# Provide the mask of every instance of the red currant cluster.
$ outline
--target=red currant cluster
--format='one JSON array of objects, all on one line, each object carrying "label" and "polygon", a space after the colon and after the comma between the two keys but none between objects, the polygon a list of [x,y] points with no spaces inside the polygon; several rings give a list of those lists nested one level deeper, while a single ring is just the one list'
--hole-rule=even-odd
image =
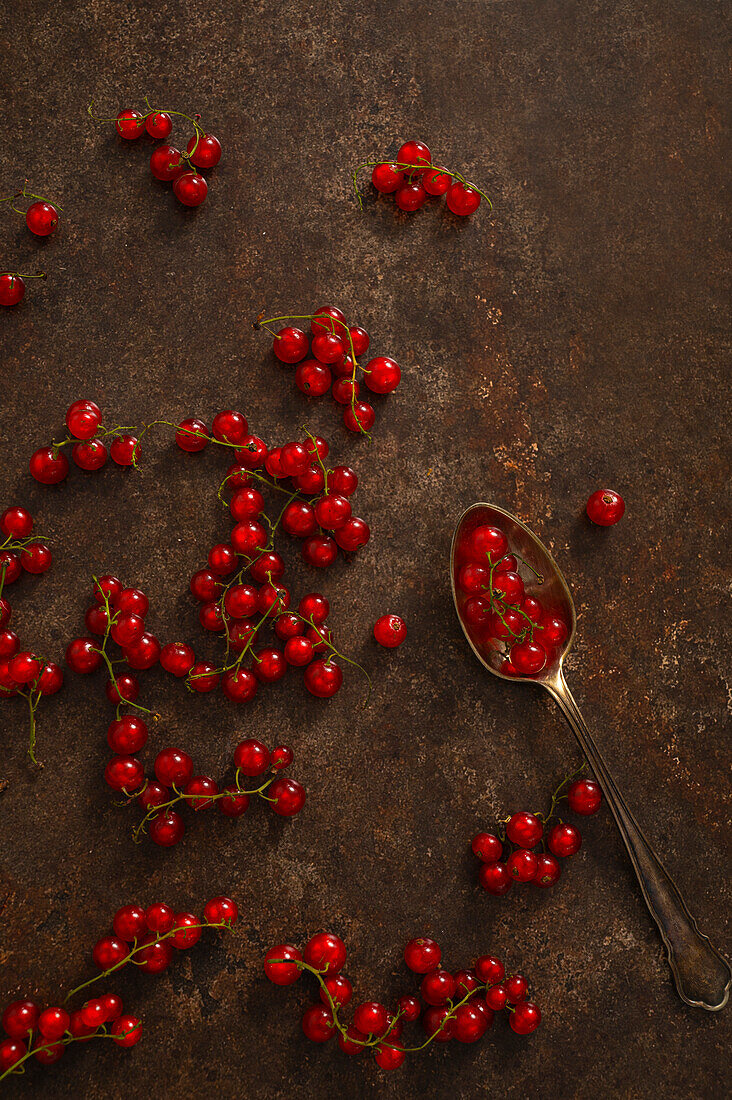
[{"label": "red currant cluster", "polygon": [[5,586],[14,583],[24,571],[31,574],[39,574],[49,570],[53,556],[47,545],[32,535],[34,521],[30,512],[21,507],[9,507],[0,516],[0,570],[0,699],[20,695],[28,701],[30,719],[29,752],[31,760],[36,763],[35,750],[36,732],[35,713],[41,697],[54,694],[63,686],[63,672],[55,663],[44,660],[31,651],[20,649],[20,640],[16,632],[9,627],[12,613],[11,605],[4,594]]},{"label": "red currant cluster", "polygon": [[[560,858],[567,858],[579,851],[582,841],[581,834],[576,827],[559,819],[556,811],[560,802],[566,800],[570,811],[585,816],[596,813],[602,801],[600,785],[592,779],[575,779],[573,775],[565,778],[552,794],[550,810],[546,813],[517,812],[504,822],[505,834],[478,833],[471,842],[472,851],[481,861],[479,881],[488,893],[498,896],[506,894],[514,883],[531,883],[542,888],[549,888],[557,882],[561,874]],[[511,847],[509,856],[504,859],[504,841]],[[542,849],[538,853],[533,850],[540,844]]]},{"label": "red currant cluster", "polygon": [[[206,179],[195,169],[209,169],[215,167],[221,159],[222,149],[220,142],[214,135],[206,132],[200,125],[200,115],[190,116],[180,112],[153,108],[145,96],[145,112],[130,108],[122,110],[115,118],[99,118],[92,113],[93,104],[89,104],[88,113],[97,122],[113,122],[120,137],[126,140],[135,140],[145,132],[153,139],[166,142],[155,149],[150,157],[150,169],[154,178],[160,181],[173,183],[174,194],[183,205],[196,208],[206,200],[208,189]],[[167,143],[173,128],[173,116],[184,119],[193,126],[194,132],[187,144],[185,153]]]},{"label": "red currant cluster", "polygon": [[492,209],[492,202],[485,193],[474,185],[468,183],[461,173],[434,164],[429,148],[422,141],[410,140],[402,145],[393,161],[370,160],[360,165],[353,174],[353,182],[360,205],[363,209],[363,198],[358,186],[358,176],[364,169],[372,168],[371,180],[374,187],[380,194],[394,194],[396,204],[403,212],[413,212],[421,208],[429,197],[446,196],[446,205],[453,214],[465,217],[475,212],[483,197]]},{"label": "red currant cluster", "polygon": [[[26,181],[21,189],[8,196],[0,199],[0,204],[5,203],[16,213],[24,217],[28,228],[35,236],[46,237],[54,232],[58,224],[58,208],[43,197],[29,192]],[[25,279],[34,278],[46,279],[45,273],[40,272],[22,275],[17,272],[1,272],[0,277],[0,306],[16,306],[25,296]],[[21,209],[18,203],[29,199],[34,200],[25,209]]]},{"label": "red currant cluster", "polygon": [[510,552],[507,538],[499,528],[482,524],[466,537],[457,549],[458,574],[456,580],[462,618],[468,625],[474,645],[494,660],[498,658],[498,671],[507,676],[533,676],[539,673],[566,642],[568,635],[567,624],[556,610],[544,606],[536,595],[526,593],[524,582],[519,571],[522,564],[530,573],[539,587],[544,579],[517,552]]},{"label": "red currant cluster", "polygon": [[[175,747],[168,747],[159,752],[154,763],[154,778],[145,779],[142,765],[130,752],[138,751],[148,735],[138,719],[125,716],[111,724],[107,738],[114,751],[123,753],[112,758],[105,771],[105,780],[115,790],[122,791],[147,811],[134,832],[136,841],[148,830],[154,843],[163,847],[175,846],[184,836],[185,824],[179,810],[186,805],[196,812],[216,805],[223,816],[230,818],[240,817],[247,811],[252,797],[256,796],[268,803],[272,811],[279,816],[290,817],[301,812],[307,796],[301,783],[279,774],[292,763],[293,753],[287,745],[278,745],[272,752],[258,739],[246,739],[238,745],[234,754],[234,780],[221,787],[208,775],[194,775],[194,763],[189,754]],[[261,777],[269,773],[256,789],[245,789],[245,778]]]},{"label": "red currant cluster", "polygon": [[[404,949],[405,962],[412,972],[422,975],[420,998],[410,995],[401,996],[391,1012],[383,1003],[368,1001],[357,1006],[350,1026],[341,1021],[339,1012],[351,1001],[352,984],[342,973],[346,957],[345,943],[336,935],[322,931],[311,938],[302,952],[292,945],[282,944],[272,947],[265,956],[264,972],[275,985],[290,985],[297,981],[304,970],[312,973],[319,983],[320,1003],[311,1004],[302,1015],[302,1027],[307,1039],[322,1044],[335,1036],[342,1051],[352,1055],[370,1051],[381,1069],[390,1070],[400,1067],[408,1054],[419,1052],[434,1042],[448,1042],[452,1037],[465,1044],[478,1041],[492,1025],[495,1011],[508,1008],[510,1027],[518,1034],[529,1034],[537,1028],[542,1017],[539,1008],[526,1000],[528,989],[526,979],[518,973],[506,979],[503,963],[491,956],[481,956],[472,968],[453,973],[440,968],[441,950],[436,941],[426,938],[411,940]],[[415,1045],[406,1045],[403,1040],[404,1022],[416,1022],[419,1018],[427,1039]]]},{"label": "red currant cluster", "polygon": [[[289,366],[296,366],[295,383],[302,392],[311,397],[320,397],[330,391],[335,402],[343,407],[343,423],[348,431],[367,435],[376,420],[372,404],[360,400],[361,389],[358,375],[360,370],[365,386],[374,394],[385,395],[395,391],[401,379],[401,369],[394,360],[385,356],[373,357],[364,368],[357,360],[368,351],[370,340],[368,332],[359,325],[349,325],[343,312],[335,307],[322,307],[310,315],[286,315],[264,319],[260,317],[253,324],[255,331],[264,328],[273,336],[273,351],[279,361]],[[288,325],[275,332],[268,327],[285,321],[310,321],[310,337],[299,327]]]},{"label": "red currant cluster", "polygon": [[25,1064],[31,1057],[45,1066],[57,1062],[71,1043],[106,1038],[125,1049],[134,1046],[142,1037],[142,1025],[137,1017],[123,1013],[122,998],[113,992],[88,1000],[77,1010],[69,1010],[66,1006],[75,995],[129,963],[148,973],[160,973],[168,967],[176,950],[184,950],[196,945],[205,927],[220,929],[229,927],[238,919],[237,905],[227,897],[215,897],[206,902],[202,918],[190,913],[177,913],[165,903],[156,903],[144,909],[136,905],[127,905],[116,913],[113,923],[113,933],[99,940],[93,949],[93,960],[101,973],[69,992],[61,1005],[42,1008],[32,1000],[19,1000],[7,1005],[2,1015],[2,1025],[8,1038],[0,1043],[0,1081],[10,1074],[25,1073]]}]

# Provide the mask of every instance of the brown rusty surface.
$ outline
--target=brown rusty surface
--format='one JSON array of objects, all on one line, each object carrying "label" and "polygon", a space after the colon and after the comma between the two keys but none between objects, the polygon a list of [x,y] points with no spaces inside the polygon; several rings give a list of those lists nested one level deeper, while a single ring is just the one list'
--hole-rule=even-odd
[{"label": "brown rusty surface", "polygon": [[[115,808],[101,780],[109,709],[101,684],[73,678],[40,712],[40,775],[26,768],[24,715],[18,702],[2,706],[2,921],[0,999],[31,993],[46,1001],[90,973],[90,948],[121,903],[162,899],[194,909],[211,893],[232,893],[243,909],[237,935],[198,947],[160,978],[126,973],[114,984],[146,1023],[145,1039],[129,1053],[101,1043],[75,1048],[52,1070],[36,1066],[6,1091],[17,1096],[390,1096],[552,1098],[719,1096],[730,1022],[682,1006],[608,810],[587,823],[585,844],[556,889],[491,899],[478,889],[468,838],[510,810],[541,807],[555,781],[578,764],[577,749],[550,699],[482,676],[453,618],[446,566],[452,523],[466,504],[483,497],[519,513],[550,545],[573,587],[581,622],[567,675],[631,802],[712,940],[728,950],[726,724],[729,683],[724,651],[728,469],[723,408],[726,321],[723,236],[725,38],[721,5],[687,1],[613,2],[324,3],[19,3],[2,27],[5,193],[24,177],[64,206],[62,231],[45,243],[31,239],[20,219],[2,216],[3,268],[48,270],[49,279],[2,317],[2,504],[27,502],[57,549],[52,573],[16,585],[15,615],[28,642],[57,657],[81,625],[92,571],[113,571],[151,593],[151,625],[166,640],[183,635],[203,650],[186,579],[227,527],[213,497],[220,456],[184,457],[157,437],[139,474],[113,467],[44,492],[26,473],[30,451],[57,433],[70,400],[93,396],[118,424],[243,407],[256,431],[277,442],[292,437],[304,422],[332,436],[334,456],[359,468],[359,507],[375,531],[367,551],[313,581],[296,568],[296,588],[323,587],[345,648],[366,663],[376,683],[368,710],[356,672],[330,705],[305,697],[294,676],[240,711],[218,697],[192,698],[162,673],[148,673],[145,694],[166,716],[153,742],[179,741],[217,775],[243,733],[291,742],[310,800],[299,822],[254,812],[239,823],[199,817],[175,851],[131,844],[129,811]],[[403,942],[421,932],[437,936],[453,969],[490,950],[527,973],[546,1020],[532,1039],[518,1040],[503,1022],[477,1046],[430,1050],[387,1079],[371,1064],[305,1042],[298,1018],[313,989],[274,989],[260,975],[264,949],[326,926],[346,938],[357,995],[391,998],[412,988],[400,960]],[[371,330],[374,351],[393,354],[404,368],[403,387],[380,407],[372,446],[344,435],[328,399],[309,408],[247,322],[259,309],[304,311],[332,301]],[[149,142],[125,144],[84,116],[92,93],[106,114],[144,95],[203,115],[226,148],[204,208],[191,214],[148,175]],[[389,200],[356,208],[348,169],[375,149],[392,153],[407,136],[421,136],[446,164],[463,168],[495,196],[495,208],[458,223],[437,204],[404,218]],[[627,498],[626,519],[612,531],[590,530],[580,514],[588,493],[608,482]],[[369,640],[372,621],[386,609],[404,613],[411,633],[402,651],[377,651]]]}]

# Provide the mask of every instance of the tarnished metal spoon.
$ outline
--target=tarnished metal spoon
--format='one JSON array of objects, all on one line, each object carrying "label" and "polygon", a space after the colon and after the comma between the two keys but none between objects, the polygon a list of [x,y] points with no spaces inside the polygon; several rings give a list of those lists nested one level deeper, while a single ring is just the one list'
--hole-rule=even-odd
[{"label": "tarnished metal spoon", "polygon": [[[485,668],[502,679],[515,683],[535,683],[546,689],[560,706],[605,794],[629,854],[647,905],[667,948],[669,962],[680,998],[689,1005],[712,1011],[720,1010],[727,1003],[732,975],[729,964],[698,928],[679,891],[629,809],[588,729],[564,679],[562,664],[572,645],[576,626],[576,612],[569,589],[560,570],[547,550],[535,535],[513,515],[498,507],[484,503],[475,503],[462,514],[453,535],[450,564],[451,585],[458,617],[469,644]],[[555,654],[540,673],[531,677],[507,676],[500,672],[500,643],[487,647],[464,617],[463,608],[467,597],[458,590],[457,581],[463,547],[475,528],[484,524],[499,528],[507,537],[510,551],[521,555],[541,576],[541,582],[524,577],[527,594],[540,596],[542,603],[561,614],[569,628],[566,642]]]}]

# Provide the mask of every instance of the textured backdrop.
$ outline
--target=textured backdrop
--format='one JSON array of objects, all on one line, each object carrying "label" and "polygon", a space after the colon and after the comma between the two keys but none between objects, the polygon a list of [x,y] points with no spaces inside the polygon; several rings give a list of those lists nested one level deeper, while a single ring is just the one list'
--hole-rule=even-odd
[{"label": "textured backdrop", "polygon": [[[307,697],[293,677],[240,710],[218,697],[191,698],[170,678],[148,673],[145,694],[166,716],[154,742],[179,741],[217,776],[242,734],[291,742],[310,802],[294,823],[253,812],[238,823],[198,818],[175,851],[131,844],[129,811],[115,809],[101,779],[109,708],[98,683],[74,679],[40,710],[40,775],[26,768],[24,715],[18,702],[2,706],[2,899],[0,996],[49,998],[91,972],[89,951],[119,905],[132,900],[199,907],[210,893],[231,892],[243,909],[237,934],[198,948],[159,978],[124,973],[116,986],[145,1019],[145,1039],[129,1053],[90,1043],[47,1071],[35,1066],[7,1091],[20,1096],[362,1096],[651,1097],[716,1097],[731,1019],[685,1008],[675,995],[661,947],[607,809],[587,824],[585,844],[556,889],[490,898],[478,889],[468,838],[511,810],[537,808],[579,755],[555,705],[535,691],[484,677],[460,635],[451,605],[446,567],[452,523],[466,504],[483,497],[517,512],[552,546],[578,601],[579,633],[566,673],[636,812],[713,941],[729,950],[724,852],[730,848],[725,732],[729,679],[723,652],[728,472],[721,394],[725,386],[723,5],[689,0],[355,4],[348,2],[17,3],[1,29],[5,193],[24,177],[64,207],[61,232],[40,243],[10,214],[0,221],[4,268],[49,272],[19,308],[2,314],[2,503],[28,503],[57,549],[52,573],[17,585],[13,600],[24,637],[55,657],[81,626],[92,571],[113,571],[151,593],[151,625],[164,638],[200,639],[186,579],[227,527],[212,493],[221,463],[213,454],[185,457],[158,439],[139,473],[110,468],[45,491],[27,475],[29,453],[57,433],[70,400],[93,396],[118,424],[241,407],[264,438],[281,443],[306,424],[331,436],[335,458],[359,469],[358,506],[375,533],[366,551],[311,583],[328,593],[342,644],[370,668],[376,689],[366,710],[357,673],[329,705]],[[478,1046],[431,1049],[388,1078],[370,1064],[305,1042],[298,1018],[313,989],[275,990],[260,974],[262,952],[282,938],[298,941],[324,926],[345,936],[357,995],[391,998],[412,988],[399,958],[406,939],[426,932],[438,938],[453,969],[488,950],[526,972],[546,1019],[528,1041],[498,1025]],[[402,388],[379,406],[373,444],[346,436],[328,399],[309,406],[248,323],[259,310],[305,312],[328,301],[370,329],[374,352],[394,355],[404,370]],[[147,95],[159,105],[199,112],[225,146],[204,207],[190,213],[148,175],[149,142],[124,143],[84,114],[90,96],[108,114]],[[491,192],[496,206],[459,223],[436,204],[404,217],[388,199],[359,210],[349,189],[353,165],[414,135]],[[626,519],[611,531],[588,528],[581,511],[589,492],[607,482],[627,498]],[[394,654],[373,647],[369,627],[385,609],[406,616],[409,642]]]}]

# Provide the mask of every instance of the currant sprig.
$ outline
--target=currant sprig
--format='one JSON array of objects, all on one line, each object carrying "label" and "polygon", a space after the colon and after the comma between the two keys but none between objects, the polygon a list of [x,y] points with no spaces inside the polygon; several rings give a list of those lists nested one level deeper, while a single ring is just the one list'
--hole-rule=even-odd
[{"label": "currant sprig", "polygon": [[[58,213],[62,208],[43,196],[35,194],[27,190],[28,180],[25,180],[22,188],[5,197],[0,197],[0,204],[7,204],[8,208],[25,218],[27,226],[34,235],[41,236],[47,236],[54,232],[58,224]],[[22,210],[17,204],[21,200],[34,200]]]},{"label": "currant sprig", "polygon": [[[426,937],[411,941],[405,946],[404,957],[409,968],[421,977],[420,998],[409,995],[401,996],[392,1012],[379,1002],[368,1001],[356,1006],[350,1026],[341,1018],[341,1010],[350,1002],[353,991],[351,983],[341,972],[346,959],[345,943],[334,933],[319,932],[309,940],[303,952],[288,943],[271,947],[264,959],[265,974],[276,985],[291,985],[304,973],[314,974],[319,986],[320,1002],[305,1009],[301,1024],[306,1037],[320,1044],[337,1035],[339,1047],[347,1054],[371,1052],[380,1068],[397,1069],[409,1054],[419,1053],[435,1042],[445,1042],[454,1037],[463,1042],[475,1042],[492,1026],[494,1011],[506,1008],[510,1014],[510,1025],[518,1034],[528,1034],[538,1026],[542,1016],[537,1006],[526,1000],[528,985],[523,975],[515,974],[507,978],[503,964],[493,956],[480,956],[474,968],[453,974],[439,967],[441,952],[438,944]],[[426,1037],[422,1042],[406,1043],[402,1037],[404,1023],[416,1021],[420,1017]]]},{"label": "currant sprig", "polygon": [[7,271],[0,273],[0,305],[9,307],[17,305],[23,298],[25,294],[25,280],[32,279],[47,279],[46,272],[26,273]]},{"label": "currant sprig", "polygon": [[421,208],[429,196],[446,196],[446,204],[451,212],[460,216],[468,216],[478,208],[482,198],[492,207],[491,199],[484,191],[468,181],[462,173],[434,163],[429,148],[421,141],[411,140],[401,145],[395,160],[371,159],[358,166],[352,175],[353,186],[361,209],[363,211],[363,197],[358,185],[358,177],[365,169],[372,168],[371,180],[374,187],[382,194],[394,193],[397,206],[404,212],[413,212]]}]

